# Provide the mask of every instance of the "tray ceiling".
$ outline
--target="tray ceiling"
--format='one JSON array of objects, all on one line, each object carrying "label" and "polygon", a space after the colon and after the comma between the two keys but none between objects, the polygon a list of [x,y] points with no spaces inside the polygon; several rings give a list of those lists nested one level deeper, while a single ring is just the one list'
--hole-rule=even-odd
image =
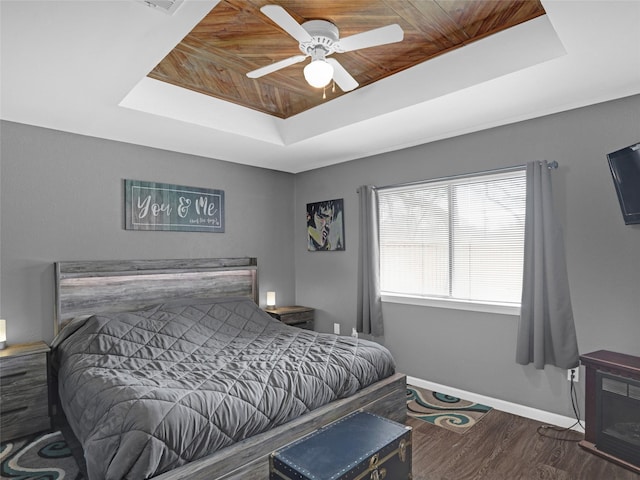
[{"label": "tray ceiling", "polygon": [[404,41],[346,53],[336,53],[335,57],[360,84],[360,88],[491,35],[545,14],[544,8],[538,0],[385,0],[367,1],[283,0],[278,2],[257,0],[224,0],[214,7],[150,73],[148,77],[284,119],[293,116],[344,95],[340,88],[316,89],[308,85],[303,76],[304,64],[296,64],[258,79],[249,79],[246,72],[299,54],[298,43],[260,11],[261,5],[280,4],[300,23],[315,19],[329,20],[339,27],[342,38],[397,22],[404,30]]},{"label": "tray ceiling", "polygon": [[[92,2],[0,0],[1,83],[0,118],[7,121],[276,170],[296,173],[458,136],[640,93],[640,0],[540,0],[545,14],[447,51],[421,63],[287,118],[283,118],[148,76],[208,15],[237,4],[215,0],[183,0],[171,15],[140,0],[96,0]],[[258,12],[258,4],[251,0],[242,5],[261,29],[273,29],[281,42],[296,50],[297,43]],[[386,16],[377,23],[354,15],[349,24],[333,16],[345,35],[388,23]],[[258,57],[246,57],[247,69],[238,75],[245,81],[246,71],[271,60],[272,52],[251,51]],[[346,9],[371,3],[345,0],[337,5]],[[430,0],[397,2],[404,7],[426,6]],[[295,9],[291,14],[301,21],[306,15]],[[304,85],[318,103],[318,91]],[[482,4],[503,5],[503,0],[487,1]],[[360,52],[366,60],[375,48]],[[265,76],[259,81],[282,85]],[[411,25],[402,24],[409,38]],[[455,4],[441,0],[441,7]]]}]

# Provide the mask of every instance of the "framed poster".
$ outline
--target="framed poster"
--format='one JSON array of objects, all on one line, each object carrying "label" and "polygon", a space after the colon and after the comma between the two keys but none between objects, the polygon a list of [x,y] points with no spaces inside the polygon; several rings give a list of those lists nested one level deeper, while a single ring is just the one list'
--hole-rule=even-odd
[{"label": "framed poster", "polygon": [[125,180],[125,229],[132,230],[188,231],[211,232],[223,233],[225,228],[224,215],[224,191],[220,190],[191,187],[170,184],[132,180]]},{"label": "framed poster", "polygon": [[307,204],[307,215],[308,251],[332,251],[345,250],[344,225],[344,203],[343,199],[335,199],[321,202]]}]

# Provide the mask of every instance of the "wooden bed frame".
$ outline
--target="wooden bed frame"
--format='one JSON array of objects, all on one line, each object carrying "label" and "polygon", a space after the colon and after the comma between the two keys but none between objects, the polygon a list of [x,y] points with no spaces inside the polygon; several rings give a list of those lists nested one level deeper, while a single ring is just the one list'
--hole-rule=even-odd
[{"label": "wooden bed frame", "polygon": [[[214,259],[95,261],[56,262],[55,267],[55,330],[56,334],[73,318],[101,311],[123,311],[180,298],[207,298],[225,296],[248,296],[258,303],[257,273],[257,258],[220,258]],[[321,427],[357,410],[366,410],[402,423],[406,417],[406,375],[396,374],[362,390],[351,397],[332,402],[283,425],[225,448],[213,454],[157,476],[153,480],[262,480],[269,477],[269,457],[272,452]]]}]

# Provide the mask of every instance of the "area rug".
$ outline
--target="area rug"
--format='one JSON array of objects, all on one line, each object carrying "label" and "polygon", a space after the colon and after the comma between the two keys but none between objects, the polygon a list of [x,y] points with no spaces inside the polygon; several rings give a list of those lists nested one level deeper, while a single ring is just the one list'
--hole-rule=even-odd
[{"label": "area rug", "polygon": [[36,480],[83,480],[84,476],[80,472],[70,448],[60,432],[55,432],[0,444],[0,459],[1,465],[0,478],[5,479]]},{"label": "area rug", "polygon": [[457,433],[465,433],[476,424],[490,411],[491,407],[414,386],[407,385],[407,411],[408,415]]}]

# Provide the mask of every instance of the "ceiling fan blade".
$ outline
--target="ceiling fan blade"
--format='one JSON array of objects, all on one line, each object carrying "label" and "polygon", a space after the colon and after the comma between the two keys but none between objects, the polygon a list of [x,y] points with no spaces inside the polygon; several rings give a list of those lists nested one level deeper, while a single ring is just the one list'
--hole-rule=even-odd
[{"label": "ceiling fan blade", "polygon": [[334,69],[333,79],[344,92],[350,91],[358,87],[359,84],[339,62],[333,58],[326,58],[326,61],[332,65]]},{"label": "ceiling fan blade", "polygon": [[308,57],[305,55],[297,55],[292,57],[291,57],[257,69],[249,72],[246,75],[250,78],[258,78],[268,74],[284,68],[293,64],[301,62]]},{"label": "ceiling fan blade", "polygon": [[393,24],[350,36],[339,40],[336,51],[341,52],[346,52],[402,41],[404,36],[402,28],[397,24]]},{"label": "ceiling fan blade", "polygon": [[276,5],[265,5],[259,10],[300,43],[303,43],[312,41],[312,37],[282,6]]}]

